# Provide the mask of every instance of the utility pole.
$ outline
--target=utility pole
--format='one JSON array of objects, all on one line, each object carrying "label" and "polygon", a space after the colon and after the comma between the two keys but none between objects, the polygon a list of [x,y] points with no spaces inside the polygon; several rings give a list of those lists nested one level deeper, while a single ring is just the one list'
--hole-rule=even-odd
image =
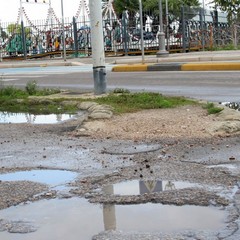
[{"label": "utility pole", "polygon": [[104,46],[103,35],[102,12],[102,1],[100,0],[93,0],[89,1],[90,12],[91,34],[92,57],[93,61],[93,66],[94,88],[94,92],[97,96],[101,94],[106,93],[106,77],[105,56]]},{"label": "utility pole", "polygon": [[163,15],[162,4],[162,0],[159,0],[159,25],[160,27],[158,36],[159,44],[159,50],[156,55],[158,57],[165,57],[169,55],[169,53],[170,52],[166,51],[165,46],[165,35],[163,29]]}]

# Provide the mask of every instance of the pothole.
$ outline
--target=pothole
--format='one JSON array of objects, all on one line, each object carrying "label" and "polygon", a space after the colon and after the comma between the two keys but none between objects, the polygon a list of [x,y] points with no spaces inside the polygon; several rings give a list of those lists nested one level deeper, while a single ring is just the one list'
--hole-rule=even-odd
[{"label": "pothole", "polygon": [[123,154],[129,155],[138,153],[153,152],[158,150],[161,149],[161,145],[157,144],[147,144],[143,143],[143,144],[130,145],[128,144],[120,146],[122,147],[116,146],[111,146],[110,148],[106,148],[101,152],[103,153],[117,155],[125,155]]},{"label": "pothole", "polygon": [[[17,240],[48,239],[57,239],[60,235],[62,239],[74,240],[85,239],[92,239],[92,236],[106,230],[119,230],[124,232],[155,233],[192,230],[201,231],[216,231],[224,228],[225,212],[216,208],[209,207],[189,206],[179,206],[155,204],[151,203],[134,205],[110,205],[90,204],[86,199],[74,198],[69,199],[61,199],[43,200],[25,205],[13,207],[0,211],[1,217],[5,221],[0,221],[0,225],[5,222],[20,221],[23,219],[28,222],[34,222],[38,229],[30,234],[15,234]],[[0,239],[10,239],[11,233],[4,231],[0,233]],[[0,226],[0,229],[4,229],[4,226]]]},{"label": "pothole", "polygon": [[0,123],[21,123],[40,124],[54,124],[69,120],[75,118],[76,115],[70,114],[58,114],[38,115],[26,113],[14,113],[4,112],[0,112]]}]

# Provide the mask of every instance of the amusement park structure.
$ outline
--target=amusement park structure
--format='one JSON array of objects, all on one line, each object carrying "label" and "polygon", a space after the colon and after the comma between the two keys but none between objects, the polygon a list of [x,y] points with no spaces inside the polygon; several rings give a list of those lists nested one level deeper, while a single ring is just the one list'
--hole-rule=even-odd
[{"label": "amusement park structure", "polygon": [[[62,56],[64,47],[69,55],[78,57],[91,55],[91,38],[90,15],[89,4],[87,0],[79,0],[79,4],[76,12],[71,19],[64,19],[64,21],[58,16],[53,8],[50,0],[21,0],[20,6],[15,23],[0,23],[0,59],[11,58],[36,58],[50,56]],[[214,11],[210,12],[204,11],[200,8],[194,10],[194,16],[192,10],[188,15],[188,9],[182,9],[180,14],[181,18],[167,26],[164,21],[164,33],[169,33],[165,35],[166,46],[169,52],[180,51],[188,51],[212,48],[217,45],[223,46],[234,43],[238,45],[238,34],[233,33],[226,19],[219,18],[219,15]],[[106,54],[116,55],[117,54],[140,54],[143,47],[145,52],[156,53],[159,48],[158,36],[159,24],[151,20],[151,13],[143,13],[148,20],[144,22],[143,40],[144,44],[142,46],[140,31],[140,14],[137,10],[130,25],[129,15],[127,10],[121,14],[115,12],[114,5],[114,0],[103,1],[102,3],[103,32],[104,36],[104,49]],[[34,3],[41,3],[46,5],[47,11],[46,19],[37,21],[30,19],[24,5],[31,2]]]}]

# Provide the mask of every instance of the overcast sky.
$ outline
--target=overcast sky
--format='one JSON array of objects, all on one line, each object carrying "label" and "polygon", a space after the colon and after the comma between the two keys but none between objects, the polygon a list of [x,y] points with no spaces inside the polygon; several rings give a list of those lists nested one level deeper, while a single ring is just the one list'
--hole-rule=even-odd
[{"label": "overcast sky", "polygon": [[[7,22],[11,21],[15,22],[17,19],[18,10],[20,6],[20,0],[0,0],[0,18],[1,22]],[[27,14],[31,20],[33,20],[46,19],[48,7],[50,5],[46,4],[26,3],[26,0],[22,0],[23,6],[25,9]],[[72,18],[76,14],[79,4],[81,0],[62,0],[63,1],[64,11],[64,17],[70,17]],[[51,0],[51,4],[55,11],[58,17],[61,18],[61,0],[55,0]],[[29,0],[29,2],[34,2],[34,0]],[[43,1],[41,0],[37,0],[38,2]]]},{"label": "overcast sky", "polygon": [[[20,6],[20,0],[0,0],[0,21],[3,22],[15,22],[17,19],[18,10]],[[48,7],[49,5],[47,4],[43,4],[35,3],[34,4],[35,0],[30,0],[28,1],[33,3],[26,3],[26,0],[22,0],[22,4],[25,9],[28,16],[31,20],[35,20],[46,19]],[[76,13],[78,9],[79,3],[83,0],[62,0],[63,1],[64,11],[64,17],[69,17],[71,18],[76,15]],[[55,0],[51,0],[51,4],[59,19],[60,17],[61,19],[61,0]],[[205,7],[209,2],[211,0],[198,0],[202,3],[205,3]],[[44,0],[36,0],[40,2]],[[49,2],[49,0],[45,1]]]}]

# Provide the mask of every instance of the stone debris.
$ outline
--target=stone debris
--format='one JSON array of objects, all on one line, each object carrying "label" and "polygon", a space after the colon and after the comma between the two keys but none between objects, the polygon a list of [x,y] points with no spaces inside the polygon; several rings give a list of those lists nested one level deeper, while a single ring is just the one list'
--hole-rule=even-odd
[{"label": "stone debris", "polygon": [[[220,112],[217,116],[218,116],[218,121],[217,121],[213,123],[209,126],[208,131],[213,135],[217,135],[234,134],[240,132],[240,112],[234,109],[224,106],[224,110]],[[221,106],[222,108],[222,105],[218,105]]]},{"label": "stone debris", "polygon": [[15,221],[10,221],[2,219],[0,219],[0,232],[6,231],[10,233],[17,233],[24,234],[33,232],[37,231],[37,227],[35,226],[30,222],[22,221],[23,220]]}]

